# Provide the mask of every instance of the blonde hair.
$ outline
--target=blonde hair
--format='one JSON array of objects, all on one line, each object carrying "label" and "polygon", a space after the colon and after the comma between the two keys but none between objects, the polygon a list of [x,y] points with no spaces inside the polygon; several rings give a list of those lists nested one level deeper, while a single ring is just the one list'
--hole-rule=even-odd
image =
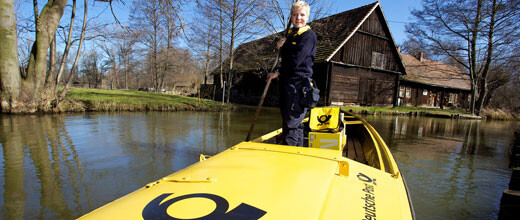
[{"label": "blonde hair", "polygon": [[296,8],[300,8],[301,7],[307,12],[307,16],[310,16],[310,7],[306,2],[302,1],[297,1],[293,3],[291,10],[291,14],[293,13]]}]

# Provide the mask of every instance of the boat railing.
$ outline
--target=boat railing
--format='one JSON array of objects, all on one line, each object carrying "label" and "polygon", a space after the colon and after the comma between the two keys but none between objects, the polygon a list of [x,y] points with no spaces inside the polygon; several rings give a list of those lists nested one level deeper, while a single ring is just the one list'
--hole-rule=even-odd
[{"label": "boat railing", "polygon": [[374,143],[379,159],[380,165],[380,169],[391,174],[392,174],[396,179],[399,175],[398,167],[391,153],[390,152],[388,147],[379,134],[370,124],[363,119],[358,117],[357,118],[362,121],[364,125],[371,137]]},{"label": "boat railing", "polygon": [[[366,132],[365,134],[366,138],[371,138],[367,141],[370,141],[377,158],[374,158],[369,161],[368,165],[381,170],[388,173],[392,174],[396,179],[399,175],[399,171],[396,163],[386,144],[376,130],[367,122],[363,119],[357,116],[350,113],[346,113],[344,117],[344,122],[345,126],[362,126]],[[250,141],[256,143],[261,143],[276,144],[277,136],[281,135],[283,129],[278,129],[262,136]],[[305,123],[309,121],[307,117],[303,122]]]}]

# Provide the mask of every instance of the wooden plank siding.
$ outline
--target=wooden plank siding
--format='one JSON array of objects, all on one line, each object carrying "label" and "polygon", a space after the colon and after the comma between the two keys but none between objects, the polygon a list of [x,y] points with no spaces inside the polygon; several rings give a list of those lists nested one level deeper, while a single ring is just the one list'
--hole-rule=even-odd
[{"label": "wooden plank siding", "polygon": [[385,37],[388,35],[387,34],[381,22],[385,20],[384,19],[380,13],[379,11],[376,11],[370,15],[364,23],[360,26],[359,30],[368,32],[379,36]]},{"label": "wooden plank siding", "polygon": [[381,69],[381,68],[371,66],[374,57],[373,52],[376,52],[384,55],[384,64],[382,69],[394,72],[398,72],[401,71],[399,64],[399,59],[396,54],[395,50],[392,46],[393,43],[389,33],[385,33],[384,29],[379,18],[378,13],[372,13],[366,21],[361,25],[360,30],[356,31],[353,35],[337,53],[330,59],[333,61],[360,66]]},{"label": "wooden plank siding", "polygon": [[330,73],[330,104],[345,105],[393,106],[397,90],[399,73],[404,72],[400,58],[395,48],[394,43],[385,23],[384,18],[379,10],[374,10],[368,17],[332,58],[333,67]]},{"label": "wooden plank siding", "polygon": [[332,104],[347,105],[359,105],[382,106],[389,106],[393,105],[393,100],[395,84],[397,75],[389,74],[371,70],[369,69],[344,66],[337,64],[333,66],[331,74],[332,78],[330,86],[330,100]]},{"label": "wooden plank siding", "polygon": [[399,100],[399,106],[433,107],[434,108],[465,108],[469,107],[469,92],[464,90],[443,88],[415,83],[407,82],[402,82],[399,88],[398,96]]}]

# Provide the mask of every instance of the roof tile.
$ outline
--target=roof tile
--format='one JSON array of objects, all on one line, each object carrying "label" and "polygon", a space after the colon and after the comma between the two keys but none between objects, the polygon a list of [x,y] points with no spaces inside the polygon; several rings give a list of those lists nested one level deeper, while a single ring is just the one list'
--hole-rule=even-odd
[{"label": "roof tile", "polygon": [[466,74],[457,67],[455,66],[430,60],[424,59],[421,61],[413,56],[401,53],[400,55],[405,66],[407,75],[403,75],[402,79],[409,81],[430,85],[442,87],[469,90],[471,89],[471,83],[469,75]]}]

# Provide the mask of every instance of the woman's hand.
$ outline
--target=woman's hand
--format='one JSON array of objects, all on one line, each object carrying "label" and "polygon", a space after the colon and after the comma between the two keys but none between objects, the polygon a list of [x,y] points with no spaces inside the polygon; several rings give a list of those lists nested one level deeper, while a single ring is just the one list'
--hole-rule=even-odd
[{"label": "woman's hand", "polygon": [[286,38],[284,37],[280,39],[277,43],[277,49],[279,49],[283,46],[286,41]]},{"label": "woman's hand", "polygon": [[268,81],[278,77],[279,75],[279,73],[277,72],[270,72],[269,74],[268,72],[267,79]]}]

